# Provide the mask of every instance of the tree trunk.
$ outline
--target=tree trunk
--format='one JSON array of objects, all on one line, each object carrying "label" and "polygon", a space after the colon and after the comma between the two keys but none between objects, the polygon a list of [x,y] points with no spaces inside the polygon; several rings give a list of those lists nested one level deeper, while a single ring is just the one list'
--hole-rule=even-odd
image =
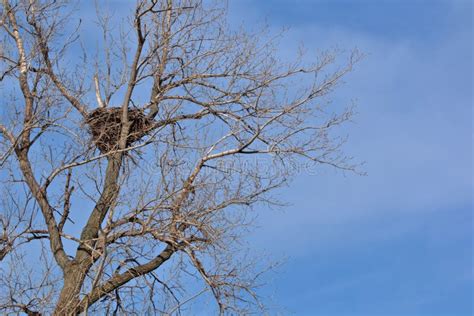
[{"label": "tree trunk", "polygon": [[81,288],[84,281],[85,274],[83,271],[83,269],[76,265],[72,265],[66,269],[64,273],[64,281],[62,289],[53,315],[57,316],[70,315],[75,315],[78,313],[76,311],[79,305],[80,301],[80,297],[79,297]]}]

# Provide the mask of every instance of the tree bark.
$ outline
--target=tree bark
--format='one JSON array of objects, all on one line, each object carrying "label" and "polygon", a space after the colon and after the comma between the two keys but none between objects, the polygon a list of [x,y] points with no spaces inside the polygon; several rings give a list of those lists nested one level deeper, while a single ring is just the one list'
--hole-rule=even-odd
[{"label": "tree bark", "polygon": [[64,272],[64,281],[62,289],[53,315],[57,316],[68,315],[77,315],[76,310],[79,305],[80,301],[79,294],[86,275],[83,269],[72,263]]}]

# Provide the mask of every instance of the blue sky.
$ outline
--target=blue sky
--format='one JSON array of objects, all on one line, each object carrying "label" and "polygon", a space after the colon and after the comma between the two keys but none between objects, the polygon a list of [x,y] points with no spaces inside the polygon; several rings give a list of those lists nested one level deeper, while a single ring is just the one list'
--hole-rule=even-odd
[{"label": "blue sky", "polygon": [[281,211],[264,211],[259,219],[260,226],[251,239],[252,245],[275,259],[286,258],[286,264],[268,280],[268,291],[272,296],[274,305],[282,314],[339,316],[352,315],[376,316],[393,315],[407,316],[424,315],[472,315],[472,175],[472,3],[468,1],[417,1],[282,0],[260,1],[241,0],[230,2],[231,22],[253,28],[265,22],[274,33],[283,27],[289,27],[281,44],[281,57],[288,60],[301,42],[309,52],[332,47],[357,48],[368,55],[334,96],[335,102],[347,102],[355,98],[358,105],[358,116],[348,130],[351,137],[346,151],[367,163],[364,167],[369,176],[362,177],[326,169],[300,174],[290,187],[279,192],[280,197],[292,204]]},{"label": "blue sky", "polygon": [[304,171],[296,177],[289,187],[278,191],[277,196],[291,205],[280,210],[259,209],[258,227],[249,239],[250,247],[257,253],[266,253],[268,258],[285,263],[266,278],[267,285],[261,294],[267,296],[272,315],[373,316],[456,316],[472,315],[472,209],[473,205],[472,168],[472,2],[460,0],[230,0],[229,11],[231,24],[254,29],[265,23],[275,34],[285,27],[289,28],[282,39],[278,55],[284,60],[291,60],[300,44],[304,44],[309,56],[318,50],[336,47],[350,49],[357,47],[367,56],[346,79],[346,84],[334,93],[334,104],[346,104],[355,99],[358,106],[358,115],[345,131],[351,136],[345,151],[361,161],[366,161],[364,168],[368,176],[347,175],[328,168]]},{"label": "blue sky", "polygon": [[302,171],[288,187],[277,192],[278,198],[291,204],[280,211],[260,209],[258,227],[249,239],[250,247],[257,253],[265,253],[270,260],[285,261],[283,266],[267,277],[267,285],[260,294],[267,296],[272,315],[379,316],[458,316],[472,314],[472,111],[472,5],[470,1],[374,0],[230,0],[229,17],[232,25],[257,30],[265,23],[275,35],[283,28],[289,28],[282,39],[278,54],[283,60],[291,60],[301,43],[306,48],[308,59],[319,50],[337,47],[348,50],[357,47],[367,56],[346,79],[346,83],[333,96],[335,105],[356,101],[359,114],[346,131],[351,136],[345,151],[366,163],[364,169],[369,175],[364,177],[337,172],[329,168]]}]

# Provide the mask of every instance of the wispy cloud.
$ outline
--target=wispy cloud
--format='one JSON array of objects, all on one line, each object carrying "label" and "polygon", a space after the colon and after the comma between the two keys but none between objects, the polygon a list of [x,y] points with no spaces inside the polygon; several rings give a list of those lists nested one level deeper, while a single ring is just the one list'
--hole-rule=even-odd
[{"label": "wispy cloud", "polygon": [[[343,176],[326,169],[315,176],[303,175],[288,189],[280,193],[294,204],[283,214],[264,216],[265,227],[259,235],[264,241],[281,235],[282,228],[289,233],[283,239],[290,244],[301,244],[301,234],[291,234],[301,230],[314,228],[317,233],[305,237],[304,247],[322,237],[326,226],[347,228],[348,222],[385,213],[399,213],[428,212],[439,209],[466,206],[471,203],[472,186],[471,147],[471,109],[472,63],[469,37],[471,30],[457,27],[459,16],[447,14],[453,26],[447,30],[443,29],[435,40],[426,39],[420,40],[408,32],[406,37],[384,38],[368,31],[352,30],[345,27],[328,28],[314,23],[298,24],[289,30],[282,45],[282,58],[290,56],[299,42],[303,43],[309,52],[326,47],[356,47],[367,53],[367,57],[347,80],[347,84],[336,93],[335,102],[347,102],[352,98],[356,98],[359,112],[355,123],[348,130],[351,136],[347,150],[358,158],[367,161],[368,177]],[[459,9],[454,5],[448,12],[455,12]]]}]

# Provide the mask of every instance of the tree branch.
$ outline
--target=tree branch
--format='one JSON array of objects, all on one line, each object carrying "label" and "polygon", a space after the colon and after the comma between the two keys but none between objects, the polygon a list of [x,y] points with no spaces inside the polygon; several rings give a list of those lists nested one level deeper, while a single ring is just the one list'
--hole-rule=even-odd
[{"label": "tree branch", "polygon": [[125,272],[114,276],[103,284],[93,290],[81,300],[78,312],[81,312],[101,298],[112,292],[128,282],[136,278],[147,274],[155,270],[168,260],[176,250],[172,245],[168,245],[157,257],[145,264],[134,267],[129,269]]}]

